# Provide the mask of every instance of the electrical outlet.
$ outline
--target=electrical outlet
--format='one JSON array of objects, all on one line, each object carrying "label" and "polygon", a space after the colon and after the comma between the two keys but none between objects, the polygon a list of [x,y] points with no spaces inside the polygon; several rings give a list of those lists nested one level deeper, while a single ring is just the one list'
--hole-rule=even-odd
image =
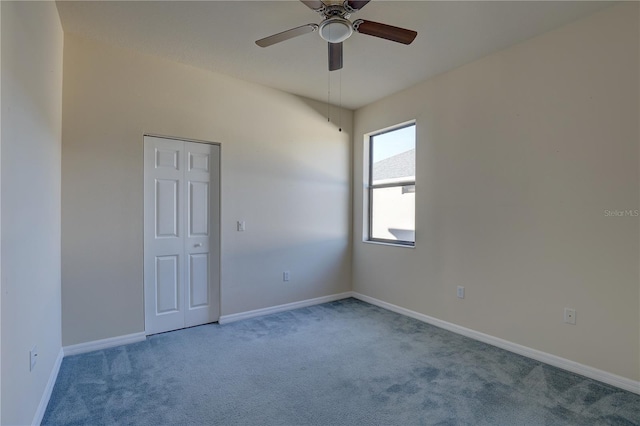
[{"label": "electrical outlet", "polygon": [[576,310],[574,309],[568,308],[564,308],[564,322],[566,323],[575,325],[576,323]]},{"label": "electrical outlet", "polygon": [[246,226],[245,221],[237,221],[237,231],[240,232],[244,232],[246,230]]},{"label": "electrical outlet", "polygon": [[38,353],[38,349],[36,344],[30,351],[30,371],[33,371],[36,365],[37,361]]},{"label": "electrical outlet", "polygon": [[287,282],[290,281],[290,271],[284,271],[283,274],[283,281]]},{"label": "electrical outlet", "polygon": [[463,299],[464,299],[465,289],[463,286],[457,286],[457,297]]}]

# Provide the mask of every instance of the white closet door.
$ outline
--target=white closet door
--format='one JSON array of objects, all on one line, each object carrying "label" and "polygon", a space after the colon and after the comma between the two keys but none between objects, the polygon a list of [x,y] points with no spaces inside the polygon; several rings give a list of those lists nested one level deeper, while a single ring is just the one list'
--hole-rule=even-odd
[{"label": "white closet door", "polygon": [[215,321],[219,316],[219,146],[145,136],[144,156],[144,269],[145,327],[147,335]]},{"label": "white closet door", "polygon": [[219,243],[219,227],[211,225],[219,223],[219,210],[217,200],[219,200],[219,174],[216,166],[219,162],[219,147],[213,145],[185,142],[186,166],[185,170],[186,200],[185,269],[186,273],[185,326],[191,326],[216,321],[219,317],[219,304],[216,295],[220,293],[217,279],[219,268]]}]

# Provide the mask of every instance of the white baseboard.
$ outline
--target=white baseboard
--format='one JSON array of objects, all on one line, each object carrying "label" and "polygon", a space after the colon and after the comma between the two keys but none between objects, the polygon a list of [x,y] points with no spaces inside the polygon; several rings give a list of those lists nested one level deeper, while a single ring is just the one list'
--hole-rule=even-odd
[{"label": "white baseboard", "polygon": [[237,321],[280,312],[296,309],[329,302],[335,301],[352,297],[352,292],[346,292],[342,293],[305,300],[276,306],[248,311],[234,314],[224,315],[219,318],[219,324],[226,324]]},{"label": "white baseboard", "polygon": [[[423,314],[368,296],[352,291],[244,312],[220,316],[219,324],[226,324],[237,321],[256,317],[335,301],[351,297],[441,328],[509,351],[625,390],[635,393],[640,395],[640,381],[636,381],[544,352],[464,327]],[[63,347],[59,354],[34,420],[34,424],[39,424],[42,419],[57,377],[63,355],[68,356],[142,341],[146,339],[145,332],[131,334]]]},{"label": "white baseboard", "polygon": [[535,360],[599,381],[640,395],[640,381],[636,381],[560,357],[486,334],[423,314],[367,296],[356,292],[352,292],[352,297],[383,308],[430,324],[449,331],[486,343]]},{"label": "white baseboard", "polygon": [[109,338],[93,341],[67,346],[63,347],[64,352],[64,356],[68,356],[99,350],[105,349],[117,346],[140,342],[146,340],[146,334],[142,332]]},{"label": "white baseboard", "polygon": [[61,347],[56,359],[48,380],[48,381],[33,419],[32,425],[40,425],[42,421],[56,382],[62,361],[64,356],[64,352]]}]

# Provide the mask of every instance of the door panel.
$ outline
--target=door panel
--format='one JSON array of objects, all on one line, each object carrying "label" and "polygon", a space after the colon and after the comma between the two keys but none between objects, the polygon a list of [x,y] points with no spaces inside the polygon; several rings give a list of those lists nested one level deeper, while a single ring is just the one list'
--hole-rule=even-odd
[{"label": "door panel", "polygon": [[188,161],[188,166],[185,172],[185,178],[188,183],[187,212],[188,222],[187,226],[188,232],[185,239],[185,255],[189,260],[186,282],[189,283],[187,290],[187,305],[185,313],[185,325],[189,326],[216,321],[219,317],[219,301],[211,297],[212,294],[219,294],[219,158],[219,146],[185,142],[185,154]]},{"label": "door panel", "polygon": [[167,168],[177,170],[179,169],[179,149],[174,149],[165,145],[164,147],[156,147],[155,150],[156,155],[155,168]]},{"label": "door panel", "polygon": [[175,238],[179,237],[178,232],[179,210],[179,195],[179,180],[155,179],[155,197],[156,201],[155,206],[156,238],[171,237]]},{"label": "door panel", "polygon": [[190,254],[190,263],[189,278],[190,290],[189,309],[201,307],[209,305],[209,257],[208,253]]},{"label": "door panel", "polygon": [[209,162],[210,162],[208,153],[200,152],[189,152],[189,171],[198,171],[202,172],[209,173]]},{"label": "door panel", "polygon": [[191,237],[195,236],[206,237],[208,236],[209,219],[209,182],[197,182],[189,181],[189,235]]},{"label": "door panel", "polygon": [[182,193],[181,184],[184,172],[181,162],[182,146],[171,141],[158,138],[145,138],[144,167],[145,176],[144,185],[144,280],[145,302],[145,331],[150,334],[183,327],[184,321],[183,297],[184,269],[181,265],[184,259],[183,226],[180,211]]},{"label": "door panel", "polygon": [[171,313],[175,312],[179,310],[179,282],[178,278],[180,274],[179,267],[179,256],[156,256],[155,284],[156,296],[156,315]]}]

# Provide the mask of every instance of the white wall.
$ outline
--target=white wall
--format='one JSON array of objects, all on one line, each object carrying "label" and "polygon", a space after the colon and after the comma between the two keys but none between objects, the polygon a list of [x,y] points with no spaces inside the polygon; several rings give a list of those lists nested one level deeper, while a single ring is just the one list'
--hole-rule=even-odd
[{"label": "white wall", "polygon": [[[1,184],[2,203],[1,210],[1,237],[2,269],[1,273],[2,381],[2,424],[28,424],[32,422],[61,348],[60,243],[62,72],[63,33],[54,2],[2,2],[2,46],[1,105],[2,109]],[[40,349],[35,371],[29,372],[29,351],[34,344]]]},{"label": "white wall", "polygon": [[[639,269],[639,217],[605,217],[605,210],[639,210],[638,145],[639,42],[638,3],[624,3],[446,73],[356,111],[354,134],[354,220],[353,285],[355,291],[402,307],[631,379],[640,380]],[[415,119],[417,124],[416,248],[408,249],[362,243],[364,207],[363,134]],[[577,325],[563,324],[563,307],[577,309]],[[466,299],[456,299],[457,285],[466,286]]]},{"label": "white wall", "polygon": [[[0,323],[0,424],[2,417],[2,376],[1,372],[2,360],[2,328]],[[0,236],[1,234],[1,216],[2,206],[1,185],[1,168],[2,136],[2,132],[0,131]],[[0,56],[0,130],[2,125],[2,100],[2,93],[1,89],[2,85],[1,83],[2,77],[2,66],[1,53]],[[2,302],[1,304],[2,287],[1,283],[2,269],[1,242],[0,245],[0,320],[1,322],[2,308],[1,310]],[[2,7],[0,7],[0,36],[2,33]],[[0,37],[0,45],[1,43],[1,35]]]},{"label": "white wall", "polygon": [[[351,279],[350,215],[351,128],[345,125],[342,132],[326,120],[326,106],[268,88],[123,49],[111,47],[67,34],[65,38],[64,71],[62,174],[62,210],[63,344],[68,345],[143,331],[143,134],[150,133],[218,142],[222,143],[222,314],[225,315],[348,291]],[[236,232],[236,220],[246,220],[247,232]],[[282,283],[282,271],[291,270],[291,282]],[[352,123],[352,114],[344,110],[342,123]]]}]

